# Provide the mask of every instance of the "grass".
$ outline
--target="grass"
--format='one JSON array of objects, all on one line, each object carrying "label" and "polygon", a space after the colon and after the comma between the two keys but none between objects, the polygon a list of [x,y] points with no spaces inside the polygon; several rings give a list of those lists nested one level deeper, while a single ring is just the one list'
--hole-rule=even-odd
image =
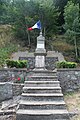
[{"label": "grass", "polygon": [[59,51],[64,52],[73,51],[74,50],[74,46],[70,45],[64,41],[65,42],[61,41],[57,41],[52,43],[55,49]]},{"label": "grass", "polygon": [[64,99],[65,101],[69,112],[78,112],[79,114],[79,115],[74,116],[72,119],[73,120],[80,120],[80,96],[80,91],[75,91],[77,92],[70,92],[64,95]]},{"label": "grass", "polygon": [[25,42],[23,41],[21,41],[15,37],[12,31],[11,26],[12,25],[6,25],[8,24],[4,25],[0,25],[0,67],[3,67],[4,63],[5,65],[5,60],[9,58],[10,58],[11,54],[18,51],[18,50],[23,51],[29,50],[28,49],[26,46],[25,48],[21,46],[25,45]]},{"label": "grass", "polygon": [[9,58],[10,58],[10,56],[13,52],[17,51],[17,45],[9,43],[10,44],[6,45],[5,46],[0,48],[0,67],[4,65],[5,64],[5,60]]},{"label": "grass", "polygon": [[9,25],[0,25],[0,67],[1,67],[5,64],[5,60],[9,58],[10,58],[10,57],[12,53],[17,51],[19,48],[18,47],[18,43],[13,35],[11,31],[11,26]]}]

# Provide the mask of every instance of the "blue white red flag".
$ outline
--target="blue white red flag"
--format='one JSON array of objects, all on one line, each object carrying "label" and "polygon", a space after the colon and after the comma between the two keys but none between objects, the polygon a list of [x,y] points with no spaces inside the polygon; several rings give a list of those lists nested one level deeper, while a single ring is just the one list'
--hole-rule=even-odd
[{"label": "blue white red flag", "polygon": [[27,29],[31,31],[32,30],[36,28],[41,30],[41,24],[40,19],[35,25]]}]

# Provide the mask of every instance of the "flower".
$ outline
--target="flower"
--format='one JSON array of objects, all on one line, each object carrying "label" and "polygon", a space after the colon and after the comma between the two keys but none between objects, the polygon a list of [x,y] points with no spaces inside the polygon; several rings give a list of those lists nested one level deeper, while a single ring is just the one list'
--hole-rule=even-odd
[{"label": "flower", "polygon": [[17,80],[20,81],[21,79],[19,76]]}]

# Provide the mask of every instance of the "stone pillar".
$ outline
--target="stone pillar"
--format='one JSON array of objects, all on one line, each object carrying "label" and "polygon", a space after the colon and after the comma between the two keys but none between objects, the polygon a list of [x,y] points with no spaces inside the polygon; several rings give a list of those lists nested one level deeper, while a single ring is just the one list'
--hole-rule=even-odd
[{"label": "stone pillar", "polygon": [[47,52],[46,54],[45,43],[45,37],[42,36],[42,32],[40,32],[40,34],[37,38],[37,46],[34,54],[35,56],[35,69],[45,69],[45,59]]}]

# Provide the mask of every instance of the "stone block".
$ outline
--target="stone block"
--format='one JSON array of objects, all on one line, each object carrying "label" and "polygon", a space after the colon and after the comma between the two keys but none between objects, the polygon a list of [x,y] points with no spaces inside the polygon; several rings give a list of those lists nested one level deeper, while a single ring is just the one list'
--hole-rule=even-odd
[{"label": "stone block", "polygon": [[0,83],[0,101],[1,101],[12,98],[13,96],[12,88],[12,84],[11,84],[8,82],[3,82],[5,83]]}]

